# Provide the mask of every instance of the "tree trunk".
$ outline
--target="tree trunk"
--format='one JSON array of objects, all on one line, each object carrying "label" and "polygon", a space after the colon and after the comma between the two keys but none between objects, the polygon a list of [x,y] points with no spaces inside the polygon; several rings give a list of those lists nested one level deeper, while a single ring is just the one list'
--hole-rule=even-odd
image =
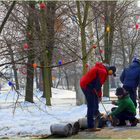
[{"label": "tree trunk", "polygon": [[78,77],[77,72],[76,65],[74,65],[74,86],[76,93],[76,105],[81,105],[86,102],[85,99],[84,93],[83,93],[79,84],[80,83],[79,79],[79,75]]},{"label": "tree trunk", "polygon": [[[86,66],[85,66],[87,62],[87,57],[86,42],[86,36],[85,31],[87,19],[88,15],[89,5],[88,1],[85,1],[84,9],[84,13],[83,22],[82,19],[82,15],[80,9],[80,1],[76,1],[77,10],[77,14],[79,22],[79,26],[81,31],[81,39],[82,53],[82,59],[83,57],[82,61],[83,69],[83,74],[85,74],[87,70]],[[83,102],[81,99],[76,99],[79,101],[78,104],[82,104],[85,103],[85,99]],[[77,98],[80,98],[80,96],[78,96],[79,94],[77,93],[81,92],[80,88],[78,88],[77,92],[76,96],[77,95]]]},{"label": "tree trunk", "polygon": [[[39,74],[39,90],[42,91],[43,91],[43,72],[43,68],[41,68]],[[41,96],[45,98],[45,95],[44,94]],[[42,63],[41,65],[43,66]],[[45,92],[43,92],[43,93],[44,93]]]},{"label": "tree trunk", "polygon": [[4,26],[6,23],[14,7],[16,3],[16,1],[13,1],[4,19],[0,27],[0,35],[2,31],[4,27]]},{"label": "tree trunk", "polygon": [[48,66],[51,66],[52,58],[53,49],[54,45],[54,28],[55,12],[55,3],[57,2],[51,2],[51,1],[49,2],[48,0],[47,4],[47,8],[46,12],[45,10],[42,11],[41,26],[41,30],[42,28],[41,33],[42,34],[41,37],[42,38],[41,41],[42,47],[44,51],[43,56],[43,64],[44,62],[43,75],[44,89],[46,100],[46,105],[51,105],[51,99],[50,101],[51,95],[51,90],[52,80],[51,71],[51,67]]},{"label": "tree trunk", "polygon": [[5,39],[7,43],[7,48],[8,47],[11,59],[12,68],[14,72],[14,76],[15,82],[16,90],[19,90],[19,85],[18,78],[17,71],[15,63],[13,51],[11,47],[10,43],[8,43],[9,42]]},{"label": "tree trunk", "polygon": [[69,84],[69,79],[67,78],[69,78],[66,70],[63,70],[64,75],[65,73],[65,78],[68,91],[70,89]]},{"label": "tree trunk", "polygon": [[[105,3],[105,32],[104,30],[105,34],[104,42],[105,50],[105,58],[104,62],[108,64],[110,64],[112,53],[113,42],[114,30],[114,14],[115,10],[114,9],[116,6],[116,1],[115,1],[111,3],[107,1]],[[108,77],[103,87],[103,95],[107,97],[109,97],[109,79]],[[107,26],[109,26],[110,30],[108,33],[106,30]],[[111,9],[108,8],[111,7]],[[110,12],[110,16],[109,14]]]},{"label": "tree trunk", "polygon": [[39,89],[39,78],[37,69],[35,69],[35,74],[36,84],[36,88]]},{"label": "tree trunk", "polygon": [[119,23],[119,28],[121,40],[121,48],[123,56],[123,67],[124,69],[126,65],[126,61],[125,52],[124,45],[123,34],[121,25]]},{"label": "tree trunk", "polygon": [[86,36],[85,31],[87,19],[89,7],[89,4],[86,0],[84,8],[84,13],[83,22],[82,19],[82,15],[80,9],[80,2],[78,1],[76,1],[77,9],[78,14],[77,12],[77,14],[79,22],[79,24],[81,32],[81,40],[82,52],[82,56],[83,60],[82,58],[83,70],[83,74],[85,74],[87,70],[85,64],[86,66],[87,61],[87,57],[86,42]]},{"label": "tree trunk", "polygon": [[[27,56],[28,60],[27,65],[28,63],[27,68],[27,75],[26,86],[25,101],[27,101],[33,103],[33,87],[34,71],[33,65],[34,61],[34,51],[33,53],[32,49],[28,50],[27,51]],[[27,43],[28,43],[30,48],[31,48],[35,47],[33,45],[33,31],[34,33],[33,26],[34,16],[32,11],[30,10],[32,9],[29,9],[28,23],[27,28],[27,32],[30,32],[31,33],[30,37],[27,37]],[[29,3],[30,8],[31,6],[32,6],[30,2]]]},{"label": "tree trunk", "polygon": [[33,103],[33,84],[34,70],[32,66],[31,67],[31,63],[32,65],[34,62],[33,58],[34,60],[33,55],[32,57],[30,52],[29,51],[28,59],[28,63],[26,64],[30,64],[28,65],[27,66],[27,75],[26,88],[25,101],[27,101]]},{"label": "tree trunk", "polygon": [[[48,66],[51,66],[52,62],[52,58],[54,45],[55,39],[54,40],[55,33],[54,29],[55,19],[56,1],[48,1],[47,4],[46,18],[46,22],[47,28],[46,26],[47,30],[47,37],[48,35],[46,45],[47,52],[48,52],[46,56],[47,56],[48,60]],[[48,72],[49,72],[48,76],[50,84],[49,82],[49,86],[50,85],[48,90],[50,90],[50,96],[52,96],[51,92],[52,82],[52,71],[51,67],[48,67]]]},{"label": "tree trunk", "polygon": [[[49,79],[50,81],[49,75],[50,71],[49,73],[49,68],[48,67],[44,67],[43,73],[44,71],[43,75],[44,77],[43,81],[44,79],[43,83],[44,81],[44,89],[46,100],[46,105],[51,106],[51,98],[50,100],[51,96],[51,90],[50,83]],[[45,66],[48,66],[48,58],[46,53],[44,53],[44,62]]]}]

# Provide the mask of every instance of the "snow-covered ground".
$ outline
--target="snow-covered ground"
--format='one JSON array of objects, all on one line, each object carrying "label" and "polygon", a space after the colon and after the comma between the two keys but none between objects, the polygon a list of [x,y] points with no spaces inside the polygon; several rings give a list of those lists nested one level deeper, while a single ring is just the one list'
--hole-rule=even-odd
[{"label": "snow-covered ground", "polygon": [[[33,103],[24,102],[24,96],[19,96],[18,102],[16,105],[16,109],[15,107],[15,103],[17,98],[17,94],[13,91],[11,90],[7,91],[7,90],[0,91],[0,121],[0,138],[5,137],[17,137],[29,135],[46,134],[50,134],[50,128],[51,124],[58,123],[68,122],[72,122],[76,121],[80,118],[84,117],[86,114],[86,109],[87,111],[86,105],[77,106],[75,105],[76,101],[75,99],[76,95],[74,91],[63,90],[57,89],[52,88],[52,106],[48,108],[45,104],[45,100],[41,97],[42,93],[40,91],[36,91],[34,99],[35,103],[31,104]],[[109,110],[110,110],[112,106],[111,104],[107,104],[107,99],[103,98],[104,105],[108,111]],[[100,112],[105,112],[103,107],[101,103],[100,106]],[[111,96],[114,96],[114,90],[110,91]]]}]

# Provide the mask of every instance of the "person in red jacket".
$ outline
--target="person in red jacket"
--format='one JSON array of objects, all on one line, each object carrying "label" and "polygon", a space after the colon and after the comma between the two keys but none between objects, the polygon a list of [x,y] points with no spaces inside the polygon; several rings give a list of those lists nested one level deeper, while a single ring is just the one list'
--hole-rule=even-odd
[{"label": "person in red jacket", "polygon": [[108,76],[108,75],[112,75],[117,76],[115,75],[116,69],[116,67],[114,66],[106,66],[101,62],[96,62],[94,66],[88,71],[87,71],[85,75],[83,75],[80,79],[80,86],[85,96],[87,103],[87,126],[89,131],[98,131],[101,129],[94,127],[94,121],[93,117],[100,111],[98,111],[99,105],[99,100],[101,100],[102,95],[101,88]]}]

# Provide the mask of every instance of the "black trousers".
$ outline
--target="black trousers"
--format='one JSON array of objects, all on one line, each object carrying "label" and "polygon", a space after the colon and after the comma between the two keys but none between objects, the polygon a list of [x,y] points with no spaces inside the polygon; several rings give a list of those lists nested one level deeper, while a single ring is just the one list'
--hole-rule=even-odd
[{"label": "black trousers", "polygon": [[123,86],[123,87],[128,93],[134,104],[137,109],[137,104],[136,100],[137,98],[136,89],[135,88],[131,88],[126,86]]},{"label": "black trousers", "polygon": [[[136,114],[131,113],[126,110],[123,111],[118,114],[114,116],[118,119],[119,119],[120,123],[123,124],[125,123],[125,120],[133,121],[135,118]],[[113,111],[118,107],[114,107],[110,110]]]}]

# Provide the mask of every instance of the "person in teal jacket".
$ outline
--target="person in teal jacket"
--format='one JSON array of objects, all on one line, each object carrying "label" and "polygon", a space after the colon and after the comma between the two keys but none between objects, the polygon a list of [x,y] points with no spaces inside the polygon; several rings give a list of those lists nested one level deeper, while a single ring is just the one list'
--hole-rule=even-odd
[{"label": "person in teal jacket", "polygon": [[119,107],[115,107],[111,109],[111,113],[107,114],[110,116],[112,117],[110,118],[116,118],[120,121],[119,122],[118,126],[121,126],[126,125],[126,120],[129,120],[131,126],[136,126],[137,124],[137,119],[135,118],[136,114],[136,108],[132,100],[129,96],[125,89],[121,87],[120,87],[116,89],[116,95],[118,98],[118,100],[116,101],[112,101],[112,105],[113,104],[117,106]]}]

